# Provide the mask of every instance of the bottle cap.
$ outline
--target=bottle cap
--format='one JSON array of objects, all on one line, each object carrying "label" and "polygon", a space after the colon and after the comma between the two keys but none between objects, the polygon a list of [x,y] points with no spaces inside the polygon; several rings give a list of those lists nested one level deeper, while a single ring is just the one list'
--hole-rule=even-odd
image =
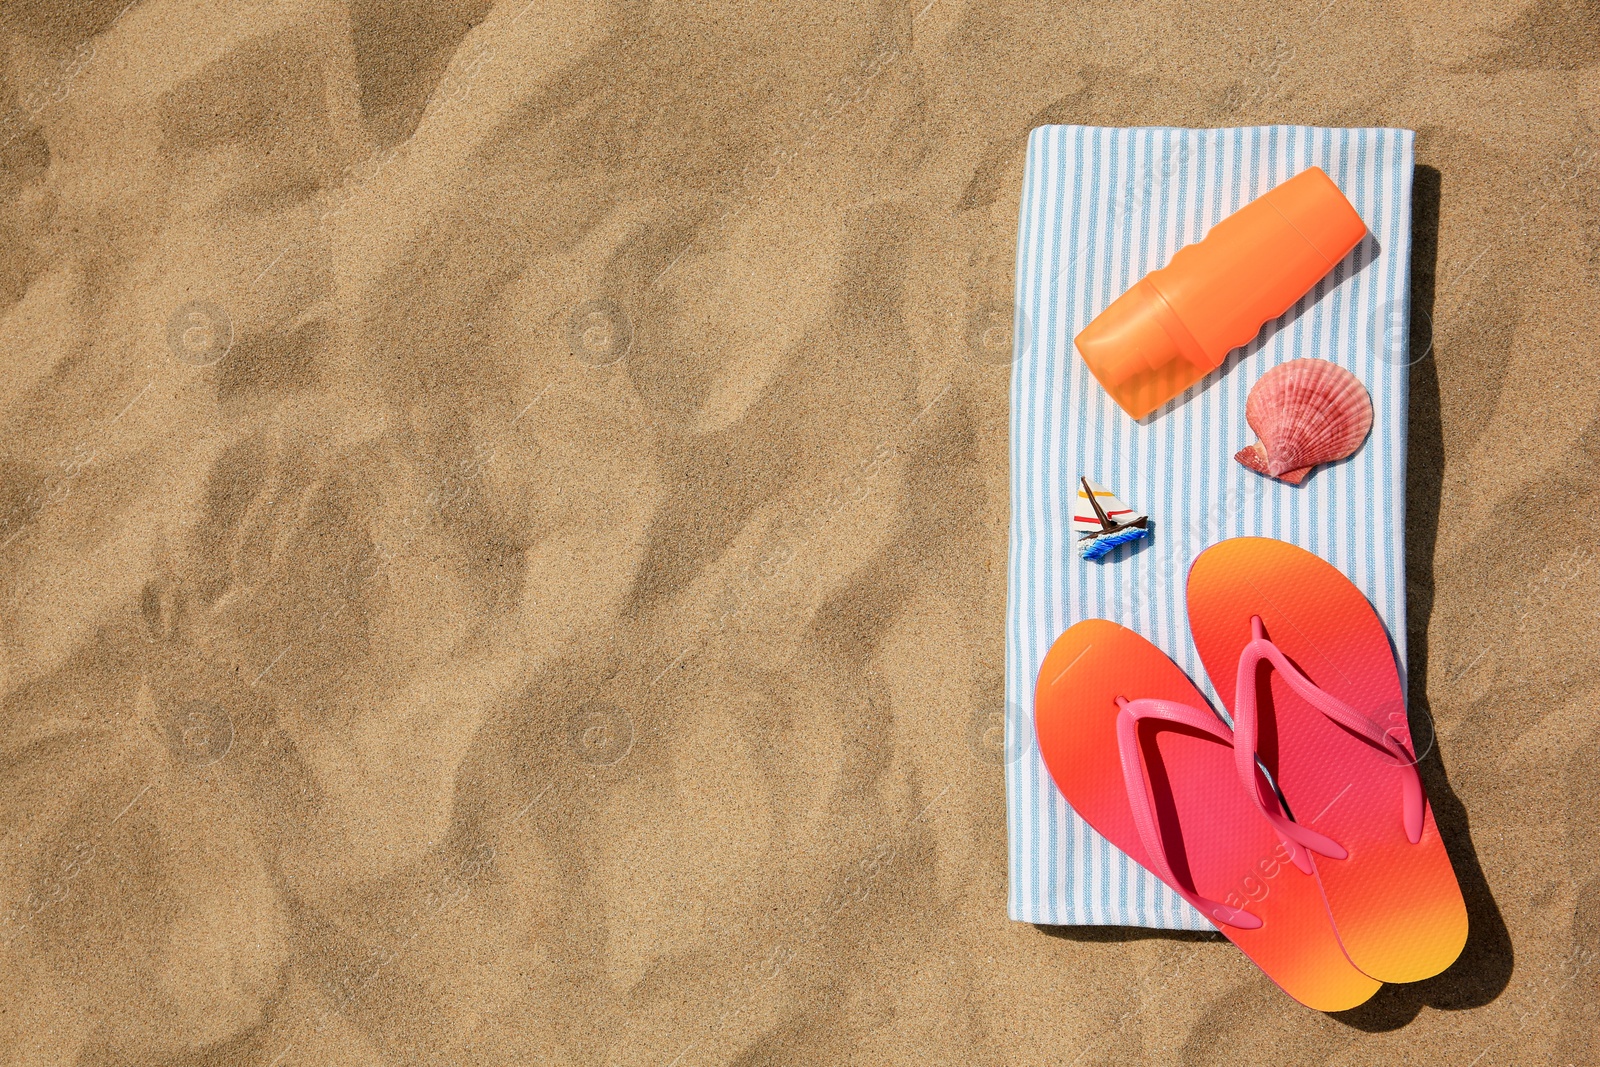
[{"label": "bottle cap", "polygon": [[1085,363],[1108,393],[1134,418],[1143,417],[1215,367],[1176,316],[1158,290],[1146,280],[1141,280],[1095,317],[1074,341]]}]

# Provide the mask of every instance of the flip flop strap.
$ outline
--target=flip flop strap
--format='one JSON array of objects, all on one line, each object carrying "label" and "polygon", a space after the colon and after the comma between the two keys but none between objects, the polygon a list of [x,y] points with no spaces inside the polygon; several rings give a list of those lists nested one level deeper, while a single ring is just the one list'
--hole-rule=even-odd
[{"label": "flip flop strap", "polygon": [[1242,929],[1258,929],[1263,921],[1253,914],[1182,888],[1169,863],[1155,813],[1155,805],[1146,776],[1137,731],[1138,722],[1143,719],[1157,719],[1190,727],[1208,735],[1227,745],[1233,745],[1232,733],[1210,712],[1175,702],[1150,698],[1128,701],[1119,698],[1117,725],[1119,755],[1135,827],[1154,872],[1192,904],[1217,922]]},{"label": "flip flop strap", "polygon": [[[1409,841],[1414,844],[1420,840],[1424,818],[1424,792],[1415,760],[1404,745],[1365,716],[1307,678],[1265,634],[1259,615],[1252,617],[1252,639],[1241,652],[1236,680],[1234,721],[1236,761],[1242,780],[1249,782],[1255,769],[1258,728],[1256,665],[1266,659],[1296,694],[1325,716],[1371,743],[1405,772],[1402,783],[1402,818]],[[1295,840],[1314,852],[1343,860],[1349,853],[1335,842],[1301,824],[1289,821],[1279,810],[1275,793],[1269,817],[1278,828],[1293,827]]]}]

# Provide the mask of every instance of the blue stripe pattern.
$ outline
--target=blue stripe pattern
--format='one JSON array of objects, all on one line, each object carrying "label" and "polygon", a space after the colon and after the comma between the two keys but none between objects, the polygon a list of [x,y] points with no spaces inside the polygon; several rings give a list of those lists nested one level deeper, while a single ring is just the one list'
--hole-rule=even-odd
[{"label": "blue stripe pattern", "polygon": [[[1078,620],[1099,617],[1123,623],[1148,638],[1184,669],[1215,704],[1217,699],[1188,635],[1183,589],[1189,565],[1204,547],[1231,537],[1260,534],[1296,543],[1337,565],[1374,603],[1404,661],[1404,520],[1410,219],[1414,134],[1400,129],[1332,129],[1286,126],[1205,130],[1048,126],[1034,130],[1029,141],[1020,210],[1011,413],[1011,516],[1006,647],[1009,915],[1018,921],[1206,930],[1212,925],[1156,879],[1099,837],[1070,809],[1049,778],[1034,743],[1032,694],[1037,670],[1053,639]],[[1198,386],[1137,424],[1104,393],[1075,352],[1072,339],[1113,299],[1233,211],[1313,164],[1330,174],[1367,224],[1370,236],[1307,296]],[[1316,469],[1298,488],[1267,479],[1234,462],[1233,453],[1253,440],[1243,413],[1248,390],[1267,368],[1300,356],[1331,360],[1353,371],[1372,393],[1375,421],[1369,441],[1351,459]],[[1095,563],[1078,559],[1070,523],[1079,476],[1099,481],[1152,520],[1153,535]]]}]

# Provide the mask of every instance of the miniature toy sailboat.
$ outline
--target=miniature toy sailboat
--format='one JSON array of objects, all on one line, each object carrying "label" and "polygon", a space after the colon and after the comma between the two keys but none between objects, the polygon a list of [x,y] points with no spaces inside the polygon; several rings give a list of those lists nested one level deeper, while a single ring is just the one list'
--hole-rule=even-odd
[{"label": "miniature toy sailboat", "polygon": [[1080,481],[1077,504],[1074,511],[1073,528],[1079,535],[1079,554],[1086,560],[1099,559],[1120,545],[1149,536],[1149,521],[1147,516],[1137,514],[1126,504],[1104,487],[1083,477]]}]

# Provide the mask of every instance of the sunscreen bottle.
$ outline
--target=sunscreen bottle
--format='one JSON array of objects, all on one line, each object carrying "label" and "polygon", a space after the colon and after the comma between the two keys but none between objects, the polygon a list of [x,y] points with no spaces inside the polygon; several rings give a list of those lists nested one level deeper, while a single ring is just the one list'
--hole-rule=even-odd
[{"label": "sunscreen bottle", "polygon": [[1107,307],[1074,340],[1090,371],[1124,410],[1136,420],[1156,409],[1220,365],[1230,350],[1250,342],[1265,323],[1284,313],[1352,250],[1366,232],[1365,224],[1331,179],[1314,166],[1279,185],[1214,225],[1201,241],[1178,250],[1168,265],[1149,274]]}]

